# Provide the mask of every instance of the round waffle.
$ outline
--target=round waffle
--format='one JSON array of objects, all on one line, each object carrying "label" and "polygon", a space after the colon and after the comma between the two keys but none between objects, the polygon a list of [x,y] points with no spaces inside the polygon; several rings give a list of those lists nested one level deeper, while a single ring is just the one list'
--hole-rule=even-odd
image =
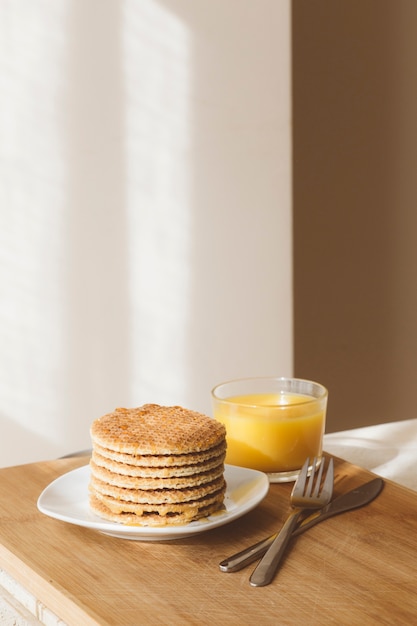
[{"label": "round waffle", "polygon": [[166,485],[168,480],[174,481],[176,486],[196,484],[207,481],[207,473],[211,471],[216,472],[216,476],[224,472],[224,455],[210,459],[205,462],[194,465],[163,467],[156,467],[134,466],[120,463],[109,460],[93,451],[91,463],[92,471],[97,477],[122,487],[129,486],[139,486],[139,481],[144,482],[146,479],[155,480],[159,479],[166,482],[161,482],[161,486]]},{"label": "round waffle", "polygon": [[151,404],[146,404],[141,407],[133,409],[120,408],[94,421],[91,428],[91,435],[93,443],[114,451],[136,455],[167,455],[192,453],[208,450],[220,444],[225,439],[225,429],[221,423],[202,414],[185,409],[179,406],[167,407]]},{"label": "round waffle", "polygon": [[90,464],[92,477],[97,479],[107,484],[120,488],[124,488],[149,491],[173,489],[180,490],[185,488],[209,484],[210,483],[224,474],[224,468],[223,463],[205,471],[200,471],[195,474],[180,476],[175,475],[162,477],[149,475],[147,476],[131,476],[124,474],[117,474],[98,465],[92,460]]},{"label": "round waffle", "polygon": [[179,407],[164,407],[153,404],[147,404],[139,408],[129,409],[120,408],[94,421],[91,428],[93,451],[90,463],[91,471],[90,486],[90,507],[97,514],[105,519],[121,523],[151,526],[185,523],[208,515],[222,507],[226,486],[224,478],[224,461],[226,448],[225,429],[223,425],[205,415]]},{"label": "round waffle", "polygon": [[[124,506],[115,500],[105,496],[91,494],[90,499],[91,510],[104,519],[117,523],[141,526],[160,527],[164,525],[176,525],[189,523],[207,516],[219,510],[223,506],[224,490],[218,493],[195,502],[169,505],[137,505],[127,504]],[[132,508],[136,510],[128,510]]]},{"label": "round waffle", "polygon": [[[147,468],[152,467],[159,468],[171,468],[172,466],[183,467],[184,473],[187,471],[187,466],[200,464],[216,457],[224,459],[226,451],[226,443],[224,439],[220,444],[214,446],[206,450],[193,453],[179,454],[163,454],[159,455],[155,454],[146,454],[142,455],[137,452],[134,454],[129,454],[115,451],[101,446],[95,442],[94,447],[95,452],[102,457],[111,461],[115,461],[129,467],[137,466]],[[168,469],[168,472],[172,471]]]},{"label": "round waffle", "polygon": [[194,487],[173,488],[139,489],[123,487],[119,487],[100,480],[92,474],[90,482],[90,488],[93,493],[110,496],[116,500],[120,501],[131,502],[137,504],[164,504],[183,503],[192,501],[216,492],[223,488],[225,483],[223,475],[205,484]]}]

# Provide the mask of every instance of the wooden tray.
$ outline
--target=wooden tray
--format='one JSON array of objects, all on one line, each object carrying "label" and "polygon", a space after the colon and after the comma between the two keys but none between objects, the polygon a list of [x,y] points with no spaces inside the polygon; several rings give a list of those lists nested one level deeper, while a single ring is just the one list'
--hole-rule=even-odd
[{"label": "wooden tray", "polygon": [[[244,626],[349,624],[413,624],[417,618],[417,493],[387,481],[381,494],[368,506],[332,518],[313,528],[292,542],[290,550],[273,584],[262,588],[252,588],[247,579],[254,565],[235,573],[222,573],[217,564],[226,557],[275,531],[287,516],[291,484],[271,485],[268,495],[255,510],[227,525],[193,537],[165,542],[141,542],[118,539],[49,518],[37,511],[36,502],[42,490],[56,477],[89,461],[84,458],[59,460],[15,467],[0,470],[0,568],[4,569],[70,626],[118,626],[194,624],[198,626],[218,624]],[[336,458],[336,496],[371,478],[375,475]]]}]

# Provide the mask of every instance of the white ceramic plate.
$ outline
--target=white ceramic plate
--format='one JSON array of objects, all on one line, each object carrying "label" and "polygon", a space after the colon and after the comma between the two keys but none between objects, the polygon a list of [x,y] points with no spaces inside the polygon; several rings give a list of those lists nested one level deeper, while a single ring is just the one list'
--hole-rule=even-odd
[{"label": "white ceramic plate", "polygon": [[126,526],[101,519],[90,510],[88,500],[88,486],[90,475],[90,469],[87,465],[71,471],[61,476],[48,485],[39,497],[37,505],[39,510],[46,515],[65,522],[92,529],[119,538],[135,540],[146,540],[151,541],[176,539],[186,537],[224,525],[242,516],[257,506],[269,491],[269,478],[264,473],[250,469],[229,465],[225,465],[225,477],[227,484],[225,499],[225,509],[206,518],[182,526],[150,527]]}]

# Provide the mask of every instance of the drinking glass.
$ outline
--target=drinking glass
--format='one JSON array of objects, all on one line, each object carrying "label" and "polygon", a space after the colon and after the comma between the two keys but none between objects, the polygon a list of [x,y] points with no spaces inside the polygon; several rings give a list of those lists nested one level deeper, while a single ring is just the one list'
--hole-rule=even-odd
[{"label": "drinking glass", "polygon": [[213,417],[225,425],[227,445],[226,463],[261,470],[267,474],[271,482],[287,482],[295,480],[307,457],[321,461],[326,415],[328,392],[324,386],[316,382],[297,378],[275,377],[260,377],[233,380],[219,384],[211,392],[213,412]]}]

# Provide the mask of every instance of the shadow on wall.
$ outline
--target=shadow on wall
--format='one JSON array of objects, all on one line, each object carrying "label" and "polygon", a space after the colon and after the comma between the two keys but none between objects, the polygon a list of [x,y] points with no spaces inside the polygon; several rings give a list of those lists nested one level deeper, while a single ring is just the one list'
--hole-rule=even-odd
[{"label": "shadow on wall", "polygon": [[190,146],[193,157],[187,170],[190,180],[190,277],[186,345],[186,396],[191,406],[211,414],[210,389],[223,380],[248,376],[292,375],[292,303],[290,167],[289,94],[290,75],[289,44],[289,17],[285,3],[268,0],[259,3],[237,1],[201,3],[159,0],[160,5],[174,9],[190,34],[189,70],[190,74],[191,134]]},{"label": "shadow on wall", "polygon": [[[292,366],[289,137],[289,5],[271,0],[192,3],[183,0],[103,1],[91,0],[87,3],[55,3],[51,12],[38,4],[30,13],[18,3],[0,3],[0,20],[7,25],[7,37],[0,38],[1,77],[4,84],[0,123],[5,136],[1,144],[0,196],[6,199],[0,211],[0,345],[0,411],[14,422],[3,421],[5,455],[22,440],[27,461],[36,446],[38,458],[52,457],[88,447],[91,420],[117,407],[151,402],[180,404],[210,413],[210,387],[228,377],[287,372]],[[13,462],[20,462],[14,449]]]},{"label": "shadow on wall", "polygon": [[[0,431],[2,434],[0,440],[0,467],[5,467],[40,461],[39,455],[41,450],[45,460],[56,457],[57,445],[53,442],[35,432],[4,416],[0,416]],[[61,453],[64,454],[71,451],[66,450]]]},{"label": "shadow on wall", "polygon": [[417,382],[417,291],[414,287],[417,268],[417,227],[415,169],[417,145],[415,60],[417,56],[417,3],[380,0],[344,0],[332,3],[325,0],[294,0],[293,8],[294,197],[295,375],[317,379],[329,388],[328,431],[343,429],[415,417],[415,390]]},{"label": "shadow on wall", "polygon": [[[68,24],[68,85],[66,106],[67,116],[66,135],[67,153],[66,164],[67,172],[66,217],[68,226],[66,244],[67,283],[65,288],[68,301],[65,355],[66,394],[62,427],[70,439],[76,429],[87,431],[90,422],[102,412],[113,409],[114,405],[128,401],[131,376],[129,289],[128,228],[126,210],[126,99],[123,81],[123,21],[122,2],[106,3],[105,10],[97,0],[87,3],[71,3]],[[96,20],[98,10],[104,19]]]}]

